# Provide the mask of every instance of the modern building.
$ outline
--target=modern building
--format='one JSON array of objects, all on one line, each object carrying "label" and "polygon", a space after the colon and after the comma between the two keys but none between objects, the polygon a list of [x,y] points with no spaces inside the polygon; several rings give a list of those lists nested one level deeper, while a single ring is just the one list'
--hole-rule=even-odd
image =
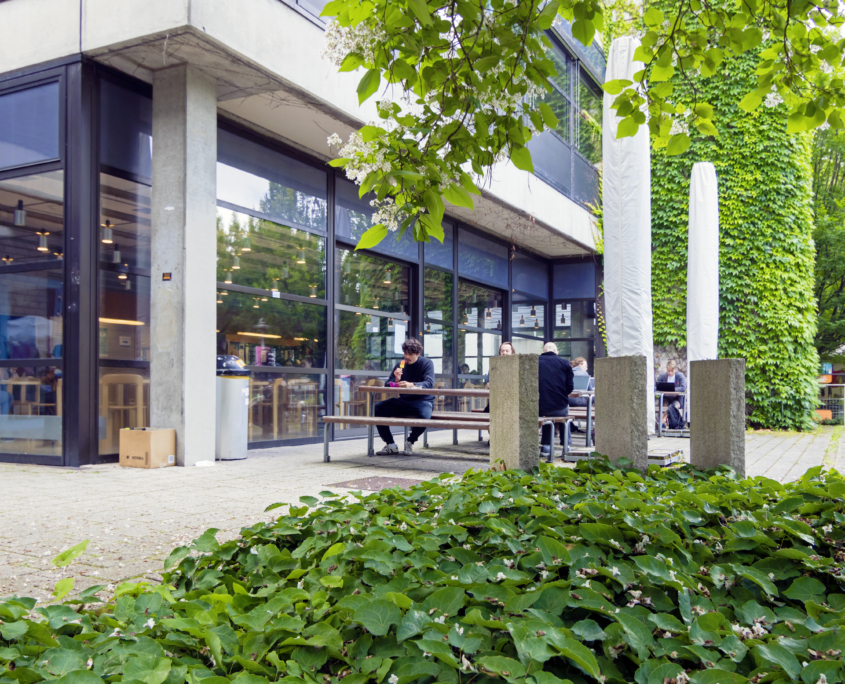
[{"label": "modern building", "polygon": [[[481,385],[501,341],[511,339],[519,351],[538,352],[545,340],[557,340],[561,355],[593,358],[597,352],[596,299],[600,277],[590,205],[597,201],[603,57],[597,46],[585,51],[562,25],[552,32],[559,75],[548,98],[561,124],[532,142],[536,177],[506,165],[497,168],[473,211],[448,207],[444,242],[424,245],[390,237],[374,250],[354,251],[357,239],[370,225],[372,208],[342,173],[329,168],[328,134],[344,137],[375,116],[374,104],[357,105],[357,74],[341,73],[320,56],[325,28],[319,0],[4,0],[0,10],[0,171],[0,460],[75,466],[116,459],[120,427],[176,427],[180,465],[212,458],[214,446],[216,354],[236,354],[250,367],[250,447],[256,448],[321,440],[323,414],[356,415],[365,410],[360,386],[381,381],[399,356],[405,336],[419,336],[443,386]],[[336,426],[333,439],[357,435],[357,430]]]}]

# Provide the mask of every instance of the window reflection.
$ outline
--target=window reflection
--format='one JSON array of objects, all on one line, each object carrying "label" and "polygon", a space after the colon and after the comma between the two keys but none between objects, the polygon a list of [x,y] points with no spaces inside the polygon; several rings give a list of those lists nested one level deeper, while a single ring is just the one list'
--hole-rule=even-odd
[{"label": "window reflection", "polygon": [[58,81],[47,84],[14,91],[0,96],[0,168],[4,168],[36,163],[59,158],[59,102],[60,94]]},{"label": "window reflection", "polygon": [[459,325],[502,331],[502,305],[503,297],[502,293],[462,281],[460,281],[458,288],[458,321]]},{"label": "window reflection", "polygon": [[433,361],[436,373],[453,373],[453,274],[433,269],[426,269],[425,273],[424,294],[425,308],[423,332],[424,354]]},{"label": "window reflection", "polygon": [[230,283],[315,298],[325,299],[325,265],[326,261],[325,238],[306,231],[218,207],[217,220],[217,282]]},{"label": "window reflection", "polygon": [[249,379],[249,443],[317,437],[322,435],[322,423],[320,419],[326,413],[326,381],[328,376],[320,374],[281,374],[277,372],[264,372],[256,371]]},{"label": "window reflection", "polygon": [[497,243],[465,230],[459,230],[459,272],[463,275],[473,278],[493,283],[506,283],[508,278],[508,248],[504,245]]},{"label": "window reflection", "polygon": [[463,330],[458,330],[458,353],[459,375],[462,387],[469,387],[484,388],[485,378],[489,373],[489,359],[497,354],[502,339],[500,334],[488,333],[480,333]]},{"label": "window reflection", "polygon": [[53,456],[62,456],[62,370],[56,366],[35,367],[0,368],[0,453],[11,453]]},{"label": "window reflection", "polygon": [[302,304],[285,300],[228,291],[226,295],[218,294],[217,337],[217,354],[238,356],[245,364],[253,366],[265,366],[317,368],[325,367],[326,314],[323,306]]},{"label": "window reflection", "polygon": [[443,224],[444,238],[442,243],[435,238],[431,238],[429,243],[424,245],[425,263],[449,270],[453,270],[453,253],[454,229],[451,224],[445,223]]},{"label": "window reflection", "polygon": [[408,335],[408,321],[404,320],[340,310],[336,312],[337,320],[336,361],[337,367],[351,370],[388,371],[404,356],[401,347]]},{"label": "window reflection", "polygon": [[511,329],[514,335],[530,336],[540,338],[545,338],[545,301],[531,300],[527,298],[515,296],[511,309]]},{"label": "window reflection", "polygon": [[326,231],[327,200],[326,172],[222,129],[218,130],[217,199],[222,201],[261,213],[288,226],[322,231]]},{"label": "window reflection", "polygon": [[144,361],[150,361],[150,278],[107,270],[101,270],[99,278],[99,355],[101,359]]},{"label": "window reflection", "polygon": [[410,268],[362,253],[343,249],[336,249],[336,260],[340,273],[336,279],[338,292],[337,297],[338,304],[403,314],[409,313],[410,282]]},{"label": "window reflection", "polygon": [[34,271],[0,274],[0,359],[29,359],[60,358],[62,354],[63,312],[63,290],[62,271]]},{"label": "window reflection", "polygon": [[101,366],[99,372],[100,395],[99,400],[99,454],[114,454],[119,452],[119,431],[125,428],[148,427],[150,423],[150,373],[148,369]]},{"label": "window reflection", "polygon": [[149,269],[151,264],[151,190],[150,186],[102,173],[100,179],[101,196],[100,223],[100,261],[106,264],[120,264]]},{"label": "window reflection", "polygon": [[579,82],[579,115],[577,121],[576,141],[579,152],[594,165],[600,164],[602,160],[602,93],[599,87],[582,72]]},{"label": "window reflection", "polygon": [[64,175],[61,170],[42,174],[0,180],[0,260],[0,266],[38,261],[61,259],[63,254],[63,219]]},{"label": "window reflection", "polygon": [[514,335],[512,342],[515,350],[517,354],[539,354],[543,353],[544,341],[540,338],[527,338]]},{"label": "window reflection", "polygon": [[554,334],[557,339],[594,337],[596,318],[594,301],[567,302],[557,303],[555,307],[556,315]]}]

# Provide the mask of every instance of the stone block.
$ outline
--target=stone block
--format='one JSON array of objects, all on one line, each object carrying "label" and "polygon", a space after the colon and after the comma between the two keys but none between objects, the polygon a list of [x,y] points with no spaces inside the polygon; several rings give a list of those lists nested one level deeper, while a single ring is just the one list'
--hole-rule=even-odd
[{"label": "stone block", "polygon": [[740,477],[745,477],[745,359],[696,360],[690,363],[689,393],[690,397],[691,463],[697,467],[709,468],[724,464],[733,468]]},{"label": "stone block", "polygon": [[490,454],[491,464],[502,460],[507,469],[521,469],[529,472],[539,464],[539,432],[538,428],[539,400],[538,380],[539,364],[537,355],[522,354],[511,356],[498,356],[490,359]]},{"label": "stone block", "polygon": [[627,458],[634,462],[635,467],[643,471],[647,470],[648,438],[648,399],[651,395],[647,390],[647,375],[646,356],[629,356],[601,358],[595,360],[596,412],[596,451],[615,462],[620,458]]}]

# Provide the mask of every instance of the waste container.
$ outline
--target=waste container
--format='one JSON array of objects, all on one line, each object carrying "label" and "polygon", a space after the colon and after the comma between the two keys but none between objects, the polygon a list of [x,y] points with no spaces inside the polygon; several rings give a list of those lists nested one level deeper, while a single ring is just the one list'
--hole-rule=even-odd
[{"label": "waste container", "polygon": [[215,460],[238,460],[247,458],[247,450],[249,419],[249,380],[250,372],[237,356],[223,355],[217,357],[216,398],[216,427]]}]

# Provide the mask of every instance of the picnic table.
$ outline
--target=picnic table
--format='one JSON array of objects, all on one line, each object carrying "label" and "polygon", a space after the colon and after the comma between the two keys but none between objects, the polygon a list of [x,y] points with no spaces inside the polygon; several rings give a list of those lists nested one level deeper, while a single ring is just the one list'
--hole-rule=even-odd
[{"label": "picnic table", "polygon": [[[374,429],[376,425],[410,428],[417,427],[451,429],[454,433],[453,444],[457,444],[457,430],[478,430],[480,436],[482,430],[489,429],[489,414],[477,412],[432,412],[432,419],[404,418],[375,418],[374,413],[375,401],[373,395],[377,394],[391,396],[408,395],[489,398],[489,389],[434,388],[412,388],[365,386],[359,386],[358,391],[363,392],[367,395],[367,416],[324,416],[323,420],[325,424],[345,424],[366,426],[368,430],[368,456],[374,456]],[[538,417],[538,426],[547,423],[564,423],[568,437],[570,417]],[[324,462],[329,462],[329,431],[324,428]],[[554,440],[548,461],[554,458]]]},{"label": "picnic table", "polygon": [[[667,428],[664,430],[662,417],[664,404],[664,397],[680,397],[682,398],[686,396],[686,392],[664,391],[659,391],[655,390],[655,398],[659,400],[658,421],[658,426],[657,430],[659,438],[663,436],[664,431],[673,433],[671,436],[680,436],[686,431],[686,427],[680,430],[670,430]],[[687,404],[684,402],[683,412],[684,422],[686,425],[687,409]],[[676,434],[681,432],[681,435]]]}]

